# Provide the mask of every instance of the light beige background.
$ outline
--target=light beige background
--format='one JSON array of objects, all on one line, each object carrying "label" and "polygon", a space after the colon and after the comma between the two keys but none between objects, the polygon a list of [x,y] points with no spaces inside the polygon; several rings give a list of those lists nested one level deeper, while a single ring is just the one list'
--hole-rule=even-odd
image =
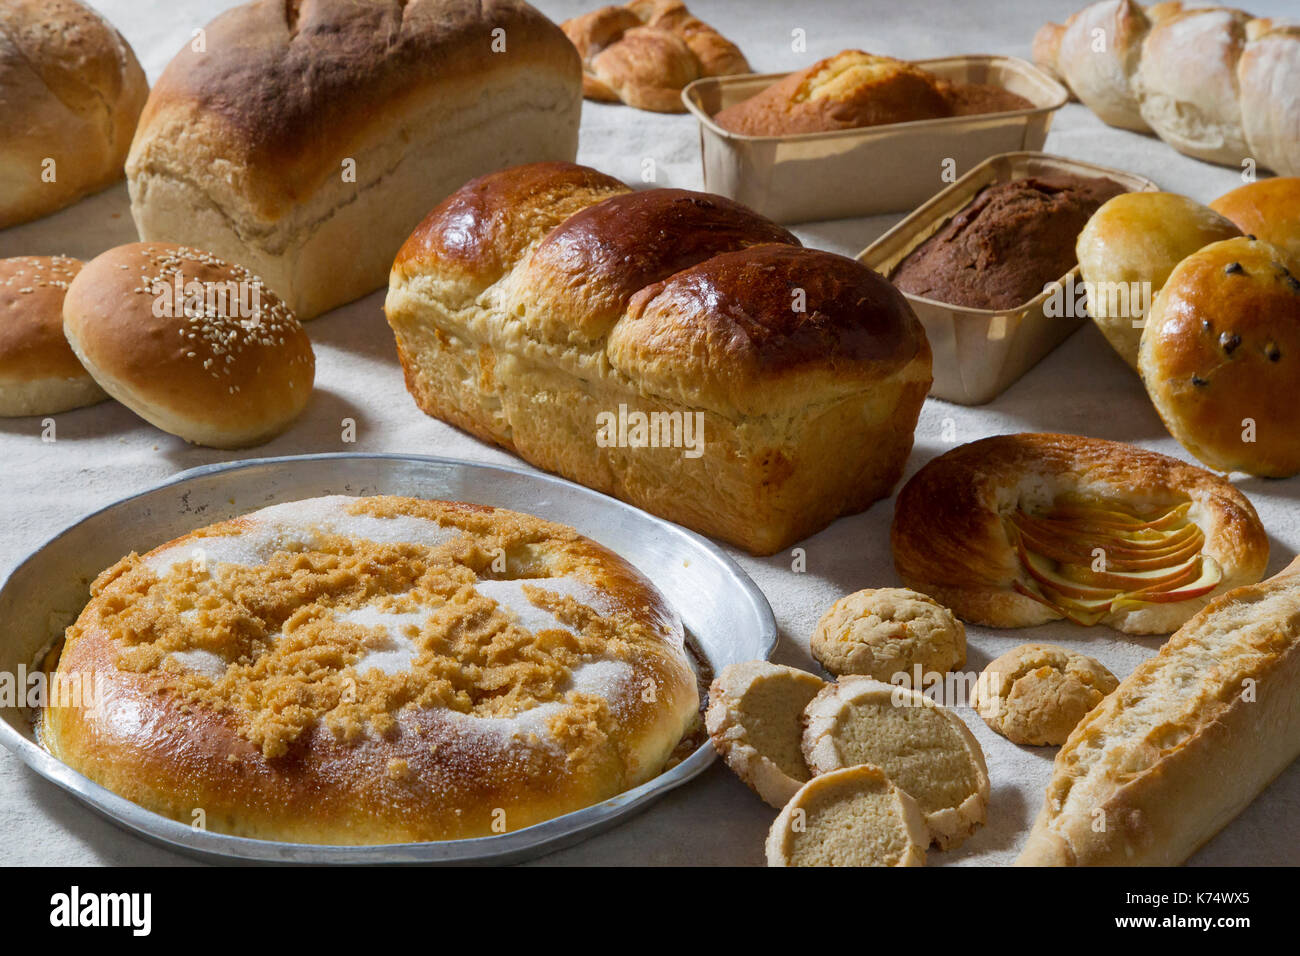
[{"label": "light beige background", "polygon": [[[1044,19],[1061,19],[1076,7],[1074,0],[981,2],[950,0],[804,0],[696,0],[691,8],[738,43],[759,72],[795,69],[848,46],[910,58],[966,53],[1027,55],[1033,33]],[[57,416],[57,443],[42,443],[39,419],[0,419],[0,574],[78,516],[195,465],[250,456],[194,447],[149,427],[122,406],[111,403]],[[250,454],[262,456],[328,451],[428,453],[497,463],[515,460],[419,413],[406,393],[382,309],[380,292],[309,324],[318,357],[317,392],[303,420],[288,433]],[[1166,433],[1135,377],[1088,326],[990,406],[970,409],[930,400],[922,415],[908,474],[953,445],[943,437],[946,422],[959,443],[1014,430],[1058,430],[1121,440],[1186,457]],[[539,862],[553,864],[760,864],[763,838],[774,814],[719,764],[627,825]],[[760,560],[736,555],[771,600],[781,632],[778,661],[812,668],[806,647],[813,624],[834,599],[857,588],[897,584],[887,548],[892,504],[885,502],[806,541],[808,572],[795,575],[788,554]],[[0,750],[0,864],[174,864],[186,859],[118,831]],[[639,181],[645,159],[654,159],[659,185],[702,186],[695,121],[590,103],[585,105],[580,160],[628,181]],[[1237,173],[1178,155],[1155,139],[1106,127],[1079,105],[1069,105],[1058,114],[1046,150],[1127,169],[1206,202],[1240,183]],[[1051,748],[1019,748],[992,734],[970,710],[962,710],[988,755],[993,788],[988,824],[957,852],[931,854],[931,863],[1004,863],[1012,859],[1041,801],[1053,754]],[[1195,858],[1203,864],[1300,864],[1300,766],[1292,766],[1256,803]],[[0,256],[63,253],[86,258],[135,238],[122,185],[42,221],[0,232]],[[122,30],[153,80],[191,32],[229,4],[213,0],[98,0],[96,6]],[[1085,650],[1122,677],[1159,642],[1129,640],[1105,629],[1085,631],[1062,625],[1015,633],[971,629],[969,667],[976,668],[1019,642],[1052,640]],[[1274,540],[1270,570],[1279,569],[1300,547],[1300,479],[1269,481],[1239,477],[1238,485],[1254,501]],[[900,217],[809,224],[795,230],[808,245],[853,255]],[[591,8],[600,1],[541,0],[536,4],[557,21]],[[1256,14],[1285,14],[1293,0],[1251,1]],[[355,446],[340,441],[340,421],[349,416],[359,423]],[[794,30],[806,31],[807,53],[790,49]]]}]

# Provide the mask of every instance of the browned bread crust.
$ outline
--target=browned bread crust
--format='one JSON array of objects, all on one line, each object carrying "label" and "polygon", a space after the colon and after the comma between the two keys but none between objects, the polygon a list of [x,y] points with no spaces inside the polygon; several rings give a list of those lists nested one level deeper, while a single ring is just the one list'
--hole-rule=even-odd
[{"label": "browned bread crust", "polygon": [[1208,594],[1174,603],[1110,613],[1102,622],[1129,633],[1171,633],[1213,597],[1235,586],[1259,580],[1267,566],[1269,540],[1250,502],[1225,479],[1185,462],[1123,443],[1061,434],[1017,434],[996,436],[965,444],[927,463],[899,492],[891,535],[895,565],[906,585],[930,595],[968,622],[991,627],[1022,627],[1061,619],[1063,615],[1016,590],[1014,585],[1030,583],[1004,521],[1019,507],[1048,506],[1057,494],[1068,493],[1159,508],[1192,502],[1189,517],[1206,535],[1202,553],[1216,560],[1224,572],[1221,582]]},{"label": "browned bread crust", "polygon": [[572,158],[576,150],[581,68],[576,54],[559,28],[522,0],[252,0],[220,15],[204,28],[202,50],[189,43],[169,63],[148,99],[127,165],[134,214],[143,239],[183,242],[249,265],[306,320],[382,285],[393,255],[422,213],[472,176],[518,162]]},{"label": "browned bread crust", "polygon": [[0,229],[45,215],[122,179],[124,159],[148,92],[146,77],[128,42],[94,10],[75,0],[4,0],[0,14]]},{"label": "browned bread crust", "polygon": [[624,6],[607,6],[564,22],[561,26],[578,51],[584,64],[583,87],[586,98],[608,102],[622,102],[640,109],[661,112],[685,112],[680,91],[698,78],[751,72],[741,50],[707,24],[692,15],[680,0],[633,0]]},{"label": "browned bread crust", "polygon": [[[515,512],[463,503],[377,497],[313,499],[283,504],[193,532],[140,556],[133,553],[101,575],[59,656],[58,673],[99,689],[92,706],[53,704],[42,714],[41,741],[55,756],[109,790],[167,817],[228,834],[287,842],[366,844],[467,838],[514,830],[599,802],[658,775],[698,711],[698,696],[677,616],[655,588],[621,558],[568,528]],[[411,645],[406,666],[383,662],[403,633]]]},{"label": "browned bread crust", "polygon": [[1081,720],[1058,753],[1042,808],[1016,864],[1030,866],[1171,866],[1181,864],[1247,806],[1300,752],[1300,560],[1269,580],[1227,592],[1195,616]]},{"label": "browned bread crust", "polygon": [[[632,192],[594,171],[564,164],[519,167],[473,181],[431,213],[397,256],[386,305],[410,391],[424,410],[516,452],[531,462],[694,528],[766,554],[886,495],[900,476],[930,377],[930,351],[922,329],[901,294],[876,274],[848,258],[802,249],[789,233],[729,199],[675,188]],[[703,417],[704,444],[698,456],[686,457],[682,447],[601,447],[596,440],[599,415],[620,409]]]}]

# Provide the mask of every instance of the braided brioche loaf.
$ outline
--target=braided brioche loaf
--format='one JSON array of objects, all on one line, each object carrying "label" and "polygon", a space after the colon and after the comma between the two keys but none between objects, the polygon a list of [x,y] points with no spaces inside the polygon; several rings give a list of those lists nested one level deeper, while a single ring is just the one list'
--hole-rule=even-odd
[{"label": "braided brioche loaf", "polygon": [[919,411],[931,381],[931,353],[923,331],[902,295],[877,274],[848,258],[802,248],[790,233],[737,203],[712,195],[675,189],[634,190],[592,169],[564,162],[520,166],[471,181],[430,213],[397,255],[385,307],[412,395],[423,410],[519,454],[529,462],[756,553],[771,553],[890,493],[909,455]]},{"label": "braided brioche loaf", "polygon": [[1237,166],[1247,159],[1285,176],[1300,173],[1300,23],[1255,18],[1239,10],[1217,6],[1184,10],[1179,2],[1164,2],[1145,8],[1130,0],[1103,0],[1076,13],[1063,25],[1050,23],[1041,28],[1034,42],[1034,59],[1061,77],[1079,99],[1109,125],[1145,132],[1150,130],[1181,152],[1211,162]]}]

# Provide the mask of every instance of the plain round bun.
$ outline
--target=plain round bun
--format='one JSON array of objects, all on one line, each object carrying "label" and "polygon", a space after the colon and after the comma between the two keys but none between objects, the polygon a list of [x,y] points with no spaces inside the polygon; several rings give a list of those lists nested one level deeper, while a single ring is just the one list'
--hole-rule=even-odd
[{"label": "plain round bun", "polygon": [[714,746],[734,773],[770,805],[780,809],[811,776],[801,751],[803,709],[827,684],[817,676],[798,669],[761,660],[730,664],[713,679],[704,723]]},{"label": "plain round bun", "polygon": [[698,721],[699,697],[679,618],[652,584],[620,557],[567,527],[521,513],[472,504],[396,497],[328,497],[282,503],[190,533],[142,555],[131,553],[97,578],[91,600],[67,634],[56,669],[69,686],[95,686],[96,707],[74,699],[52,701],[41,717],[41,740],[56,757],[100,785],[156,813],[191,824],[202,808],[208,830],[265,840],[354,845],[470,838],[517,830],[613,797],[654,778],[680,754],[679,745]]},{"label": "plain round bun", "polygon": [[1082,278],[1088,285],[1088,312],[1117,353],[1136,371],[1144,313],[1177,264],[1185,257],[1210,243],[1241,235],[1241,231],[1230,220],[1199,203],[1181,195],[1161,192],[1130,192],[1112,198],[1098,209],[1078,236],[1076,250]]},{"label": "plain round bun", "polygon": [[52,414],[98,402],[107,397],[75,357],[63,334],[62,307],[67,288],[82,266],[81,261],[63,256],[47,257],[30,256],[0,260],[0,417]]},{"label": "plain round bun", "polygon": [[909,688],[891,685],[867,677],[849,676],[821,691],[805,709],[802,750],[814,777],[844,768],[867,764],[881,769],[918,803],[934,842],[941,848],[956,848],[985,820],[990,786],[983,750],[963,721],[952,711]]},{"label": "plain round bun", "polygon": [[1240,471],[1263,477],[1287,477],[1300,472],[1300,278],[1289,270],[1280,251],[1270,244],[1242,237],[1210,245],[1180,263],[1153,304],[1142,337],[1139,366],[1146,389],[1170,433],[1199,460],[1222,472]]},{"label": "plain round bun", "polygon": [[148,92],[146,77],[129,45],[119,33],[97,13],[75,0],[6,0],[0,6],[0,130],[0,228],[44,216],[123,178],[124,161]]},{"label": "plain round bun", "polygon": [[855,766],[820,775],[802,787],[773,822],[764,848],[768,867],[811,866],[838,867],[882,866],[923,866],[930,840],[923,816],[915,800],[893,783],[883,771],[872,766]]},{"label": "plain round bun", "polygon": [[1255,181],[1237,188],[1213,201],[1210,207],[1236,224],[1244,234],[1274,245],[1288,257],[1288,265],[1294,273],[1300,274],[1300,177],[1278,177]]},{"label": "plain round bun", "polygon": [[1057,645],[1043,644],[1025,644],[1005,653],[988,664],[977,681],[971,704],[990,728],[1014,743],[1034,746],[1063,745],[1078,722],[1120,683],[1109,670],[1093,658]]},{"label": "plain round bun", "polygon": [[67,292],[63,313],[66,338],[87,370],[110,395],[158,427],[191,442],[221,448],[243,447],[262,443],[287,427],[306,406],[314,380],[314,356],[308,336],[289,308],[246,269],[192,248],[160,243],[135,243],[112,249],[86,264]]},{"label": "plain round bun", "polygon": [[1064,619],[1083,625],[1103,624],[1130,634],[1171,634],[1219,593],[1260,580],[1268,561],[1269,540],[1250,501],[1226,479],[1189,463],[1123,443],[1070,435],[1028,433],[996,436],[962,445],[928,462],[898,494],[891,535],[895,566],[906,586],[930,595],[968,623],[997,628],[1033,626]]},{"label": "plain round bun", "polygon": [[950,611],[928,596],[905,588],[862,589],[838,600],[819,621],[810,641],[812,654],[831,674],[869,676],[888,683],[901,673],[912,679],[914,668],[919,667],[923,673],[945,673],[965,665],[966,639],[964,626]]}]

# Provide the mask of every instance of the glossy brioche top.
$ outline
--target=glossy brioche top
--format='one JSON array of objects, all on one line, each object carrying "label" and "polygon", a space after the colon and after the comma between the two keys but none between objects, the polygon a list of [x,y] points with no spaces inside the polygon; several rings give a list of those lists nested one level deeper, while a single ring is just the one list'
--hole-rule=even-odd
[{"label": "glossy brioche top", "polygon": [[502,305],[532,341],[565,349],[595,350],[603,361],[656,394],[732,416],[808,404],[816,395],[827,401],[863,388],[930,352],[924,332],[902,295],[878,274],[849,258],[802,248],[792,234],[739,204],[719,196],[677,189],[631,190],[592,170],[560,162],[517,167],[473,180],[431,212],[399,252],[393,274],[419,291],[422,283],[436,283],[442,296],[450,281],[467,307],[490,285],[501,283],[492,294],[510,299]]},{"label": "glossy brioche top", "polygon": [[1244,234],[1274,245],[1288,257],[1290,269],[1300,275],[1300,176],[1266,178],[1238,187],[1210,203],[1210,208],[1234,222]]},{"label": "glossy brioche top", "polygon": [[519,513],[476,505],[393,497],[353,498],[334,496],[281,504],[198,530],[141,556],[132,553],[100,576],[60,655],[59,672],[97,676],[103,698],[95,708],[53,706],[45,712],[41,738],[56,756],[106,787],[157,812],[189,822],[192,808],[204,808],[210,829],[268,839],[351,844],[461,838],[512,830],[606,799],[659,773],[699,710],[679,620],[660,594],[625,561],[571,529]]},{"label": "glossy brioche top", "polygon": [[[457,81],[464,83],[467,97],[486,70],[528,69],[572,75],[575,85],[580,68],[577,54],[557,26],[520,0],[254,0],[222,13],[204,28],[202,50],[189,42],[168,65],[149,96],[128,163],[128,172],[145,164],[191,170],[205,168],[205,158],[225,174],[206,185],[231,199],[224,208],[250,208],[258,218],[275,221],[307,198],[326,180],[339,175],[339,163],[406,103]],[[503,53],[492,45],[503,37],[507,45]]]},{"label": "glossy brioche top", "polygon": [[1114,501],[1138,509],[1160,509],[1191,501],[1188,517],[1206,535],[1202,551],[1221,565],[1223,577],[1213,594],[1164,606],[1111,614],[1104,622],[1132,633],[1169,633],[1213,596],[1235,586],[1260,580],[1267,563],[1270,543],[1251,503],[1231,483],[1207,470],[1164,455],[1119,442],[1061,434],[1027,433],[995,436],[962,445],[930,461],[907,482],[898,495],[891,535],[895,565],[906,585],[935,597],[965,620],[992,626],[1021,626],[1038,624],[1061,617],[1013,590],[1016,582],[1028,580],[1004,520],[1017,509],[1046,509],[1061,494]]},{"label": "glossy brioche top", "polygon": [[1271,244],[1242,237],[1214,243],[1185,258],[1174,270],[1149,311],[1139,353],[1139,368],[1149,395],[1170,432],[1197,458],[1216,469],[1282,478],[1300,472],[1300,276],[1291,272],[1282,253]]}]

